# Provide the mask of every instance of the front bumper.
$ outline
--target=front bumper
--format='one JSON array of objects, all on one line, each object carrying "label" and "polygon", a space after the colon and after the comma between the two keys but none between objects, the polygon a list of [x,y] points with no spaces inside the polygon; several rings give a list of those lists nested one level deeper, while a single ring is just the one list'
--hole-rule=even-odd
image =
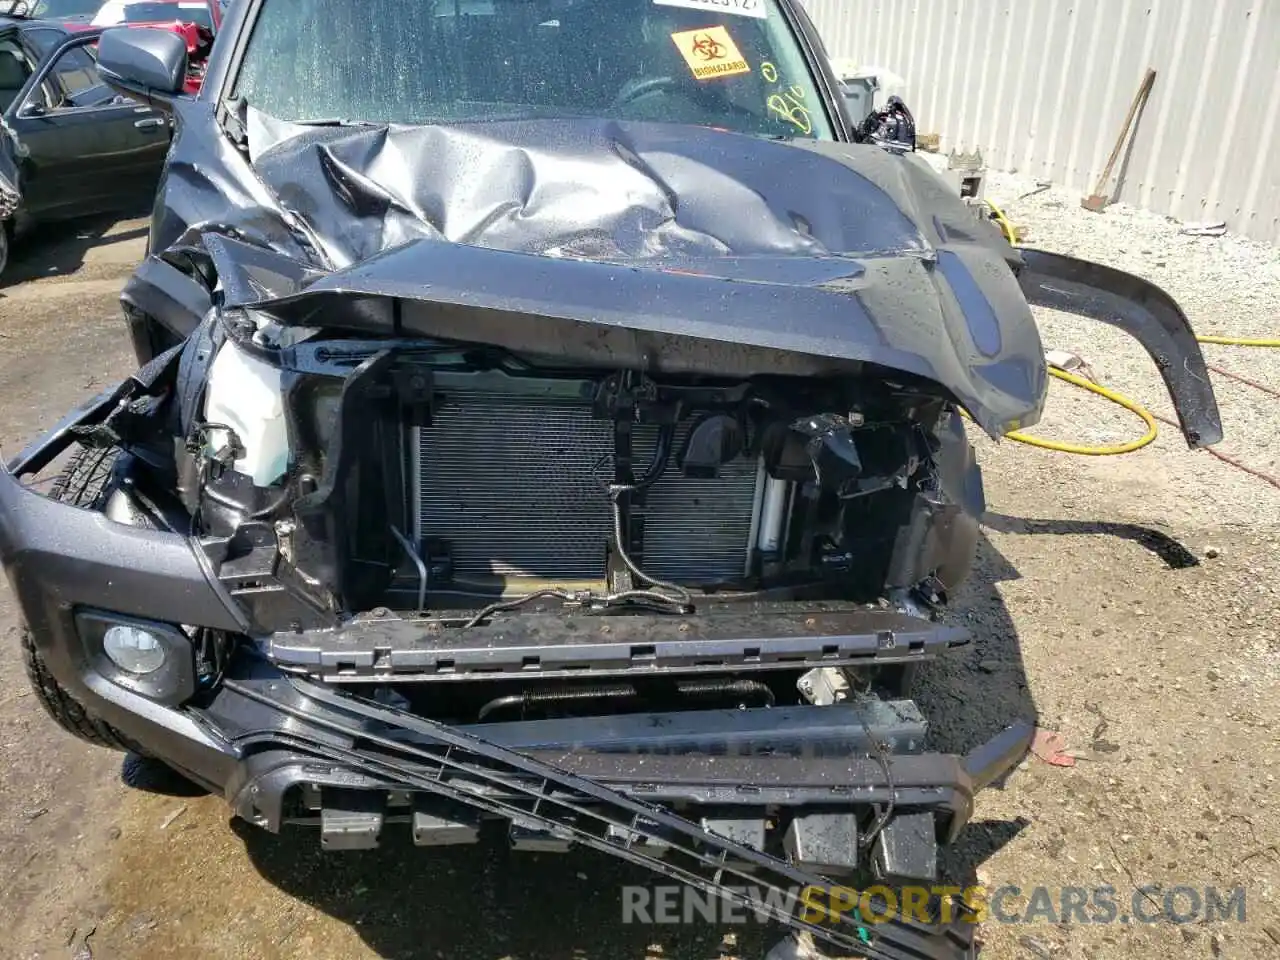
[{"label": "front bumper", "polygon": [[[443,763],[437,752],[459,738],[465,749],[488,764],[497,756],[527,758],[644,801],[692,810],[715,809],[719,818],[737,821],[758,820],[761,835],[767,811],[843,811],[893,803],[900,809],[926,810],[935,817],[939,838],[949,843],[970,818],[976,793],[1008,772],[1027,752],[1032,731],[1024,724],[1014,725],[964,757],[921,752],[924,723],[909,700],[813,707],[638,714],[567,721],[538,721],[450,727],[322,684],[283,678],[271,667],[263,664],[228,679],[217,699],[197,716],[242,760],[224,792],[238,815],[271,831],[296,822],[321,826],[327,845],[375,846],[385,823],[415,821],[414,795],[432,792],[422,781],[452,778],[480,796],[515,795],[534,772],[507,769],[498,779]],[[343,807],[353,789],[376,793],[379,803],[365,806],[360,836],[329,835],[326,813]],[[882,762],[872,756],[866,737],[893,743],[897,750]]]},{"label": "front bumper", "polygon": [[[408,670],[461,680],[491,677],[516,652],[527,675],[530,649],[511,640],[538,640],[541,676],[579,675],[584,664],[608,671],[718,670],[811,663],[905,664],[929,658],[961,639],[955,631],[891,612],[814,609],[811,616],[702,617],[665,641],[637,617],[608,618],[611,636],[577,635],[557,618],[535,616],[468,632],[446,669],[439,636],[405,621],[366,621],[342,630],[258,637],[233,659],[220,687],[180,706],[165,705],[112,678],[77,631],[77,614],[88,611],[249,635],[252,630],[197,539],[175,532],[134,526],[45,498],[18,479],[44,467],[77,435],[73,429],[100,422],[120,399],[109,391],[0,470],[0,556],[40,654],[59,683],[89,710],[144,750],[226,798],[238,815],[271,831],[296,822],[316,825],[324,846],[350,849],[378,844],[386,826],[404,822],[419,845],[468,841],[497,824],[517,847],[550,851],[585,845],[734,900],[737,886],[777,891],[782,900],[742,905],[872,957],[963,957],[955,931],[896,922],[854,932],[805,923],[784,894],[866,865],[864,856],[890,876],[930,879],[936,872],[936,844],[952,840],[971,816],[975,793],[1010,770],[1026,754],[1032,730],[1018,724],[964,757],[922,753],[924,723],[909,702],[614,716],[585,721],[445,726],[379,702],[378,691]],[[896,811],[869,850],[857,845],[868,811]],[[766,851],[766,823],[776,818],[788,822],[784,859]],[[307,669],[312,674],[372,692],[373,699],[286,672]],[[372,635],[382,638],[383,658],[355,659]]]},{"label": "front bumper", "polygon": [[[429,675],[439,680],[494,679],[496,674],[548,677],[582,676],[595,670],[613,675],[850,664],[868,666],[917,663],[965,640],[962,632],[889,611],[838,611],[815,606],[807,617],[767,610],[670,622],[648,617],[602,618],[575,629],[563,618],[532,614],[500,626],[456,632],[394,619],[355,622],[343,629],[257,637],[259,656],[239,679],[243,689],[224,688],[202,709],[168,707],[112,680],[76,631],[76,612],[87,610],[248,635],[249,626],[197,541],[182,534],[116,523],[102,514],[55,502],[25,487],[17,476],[48,461],[68,436],[64,425],[0,471],[0,556],[40,654],[59,683],[82,704],[143,748],[226,796],[240,813],[274,831],[289,819],[286,797],[294,790],[356,781],[341,763],[319,764],[308,751],[333,741],[322,725],[304,736],[289,711],[300,711],[339,726],[353,722],[345,703],[319,705],[314,684],[302,707],[286,669],[348,684],[377,684]],[[829,801],[866,805],[886,800],[890,789],[880,764],[868,760],[862,719],[814,709],[771,712],[766,724],[758,711],[702,711],[692,726],[679,727],[680,714],[659,715],[648,734],[634,727],[606,742],[599,724],[569,731],[522,723],[487,726],[506,748],[561,751],[563,764],[654,802],[719,803],[757,789],[770,807]],[[916,806],[937,808],[942,836],[952,837],[968,818],[974,791],[1007,768],[1005,754],[1026,752],[1020,736],[995,742],[965,758],[920,753],[923,727],[913,736],[898,730],[890,739],[914,744],[891,760],[894,791]],[[86,422],[114,402],[106,395],[68,422]],[[416,722],[406,713],[382,721],[393,725]],[[793,755],[808,748],[825,754],[805,759]],[[871,718],[873,730],[888,737],[878,718]]]}]

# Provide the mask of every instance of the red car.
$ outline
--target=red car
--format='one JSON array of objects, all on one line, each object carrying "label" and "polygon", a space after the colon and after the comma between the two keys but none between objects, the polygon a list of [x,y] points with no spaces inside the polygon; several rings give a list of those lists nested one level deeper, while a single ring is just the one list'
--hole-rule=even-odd
[{"label": "red car", "polygon": [[221,23],[222,7],[216,0],[107,0],[98,11],[88,26],[105,27],[120,25],[167,29],[179,33],[187,41],[189,70],[186,88],[188,93],[194,94],[199,91],[204,75],[205,63]]}]

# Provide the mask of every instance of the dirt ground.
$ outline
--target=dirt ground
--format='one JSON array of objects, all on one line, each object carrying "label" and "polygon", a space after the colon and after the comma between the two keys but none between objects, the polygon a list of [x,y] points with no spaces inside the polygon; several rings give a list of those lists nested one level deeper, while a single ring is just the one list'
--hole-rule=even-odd
[{"label": "dirt ground", "polygon": [[[941,748],[962,750],[1021,716],[1062,733],[1076,757],[1072,768],[1029,760],[1001,788],[982,794],[974,823],[947,857],[948,876],[1023,889],[1005,908],[1015,912],[1037,886],[1115,887],[1123,914],[1140,886],[1159,901],[1172,887],[1246,888],[1246,923],[983,924],[984,958],[1256,958],[1280,955],[1280,695],[1280,548],[1280,491],[1186,445],[1164,427],[1153,447],[1122,458],[1082,459],[979,438],[990,501],[978,571],[952,613],[978,638],[967,651],[926,671],[921,697]],[[231,822],[221,799],[137,786],[128,761],[65,736],[42,714],[23,677],[12,596],[3,584],[0,599],[0,910],[7,923],[0,955],[16,957],[478,958],[760,958],[780,938],[777,930],[622,926],[618,886],[647,879],[591,853],[541,858],[484,847],[430,855],[409,847],[323,857],[314,835],[271,836]],[[73,404],[132,369],[115,296],[146,241],[141,221],[60,229],[29,241],[0,288],[0,446],[9,455]],[[1036,242],[1143,272],[1181,297],[1199,331],[1280,336],[1280,258],[1274,250],[1228,238],[1190,240],[1162,220],[1117,209],[1089,220],[1074,198],[1050,192],[1008,206]],[[1100,379],[1167,414],[1153,369],[1133,344],[1094,323],[1044,314],[1045,343],[1084,354]],[[1218,379],[1229,451],[1260,471],[1280,470],[1280,400]],[[1042,434],[1105,443],[1141,427],[1130,415],[1056,382]],[[1210,360],[1280,390],[1280,352],[1211,347]],[[1007,177],[989,189],[1012,201],[1025,184]]]}]

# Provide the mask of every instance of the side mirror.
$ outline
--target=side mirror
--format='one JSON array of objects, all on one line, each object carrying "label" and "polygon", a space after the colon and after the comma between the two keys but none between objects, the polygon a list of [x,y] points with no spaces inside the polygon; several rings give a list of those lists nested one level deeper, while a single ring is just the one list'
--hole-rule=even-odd
[{"label": "side mirror", "polygon": [[48,113],[47,108],[42,104],[35,102],[29,102],[21,108],[18,115],[23,118],[32,118],[44,116]]},{"label": "side mirror", "polygon": [[123,93],[164,109],[183,94],[187,70],[187,46],[184,38],[173,32],[125,27],[110,29],[101,34],[98,44],[97,68],[103,81]]}]

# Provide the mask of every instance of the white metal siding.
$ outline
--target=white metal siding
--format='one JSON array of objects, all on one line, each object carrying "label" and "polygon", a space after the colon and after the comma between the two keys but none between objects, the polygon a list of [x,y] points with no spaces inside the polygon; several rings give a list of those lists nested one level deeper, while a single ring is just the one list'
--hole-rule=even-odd
[{"label": "white metal siding", "polygon": [[892,70],[908,80],[907,103],[916,115],[919,132],[942,134],[944,150],[980,148],[989,164],[1091,192],[1148,66],[1158,71],[1152,95],[1139,120],[1138,135],[1118,161],[1108,192],[1122,176],[1119,199],[1185,220],[1226,220],[1231,230],[1269,241],[1280,241],[1280,0],[803,0],[821,30],[831,56]]}]

